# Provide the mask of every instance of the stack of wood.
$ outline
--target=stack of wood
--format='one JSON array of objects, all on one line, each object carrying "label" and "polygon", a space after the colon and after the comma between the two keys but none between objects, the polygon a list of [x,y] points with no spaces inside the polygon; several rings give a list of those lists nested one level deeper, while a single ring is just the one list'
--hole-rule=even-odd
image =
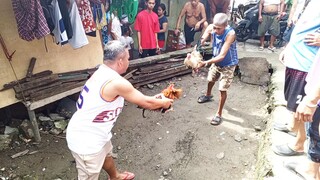
[{"label": "stack of wood", "polygon": [[126,75],[125,76],[135,87],[139,87],[148,84],[157,82],[179,76],[191,73],[192,71],[193,70],[187,68],[183,63],[184,59],[184,57],[179,57],[177,58],[169,59],[165,61],[160,61],[156,62],[153,64],[149,65],[145,65],[132,70]]},{"label": "stack of wood", "polygon": [[[143,58],[130,61],[129,69],[129,73],[124,76],[136,87],[142,86],[148,84],[172,78],[173,77],[179,76],[192,73],[192,70],[187,68],[183,63],[184,60],[187,54],[193,51],[193,48],[187,48],[189,49],[184,49],[166,53],[160,55]],[[201,50],[201,54],[204,56],[212,56],[211,47],[203,47]]]},{"label": "stack of wood", "polygon": [[[94,73],[97,68],[88,69],[63,73],[53,74],[53,71],[48,70],[34,74],[32,72],[37,58],[32,58],[30,61],[26,76],[25,78],[5,84],[0,91],[1,91],[13,88],[17,99],[25,101],[36,101],[79,87],[83,86],[88,78]],[[193,71],[187,68],[183,63],[187,53],[191,52],[193,48],[190,48],[149,57],[134,60],[130,61],[128,73],[123,76],[130,81],[135,87],[139,87],[148,84],[157,82],[179,76],[191,73]]]},{"label": "stack of wood", "polygon": [[94,72],[96,68],[69,72],[63,73],[53,74],[53,71],[48,70],[34,74],[32,72],[37,58],[31,58],[30,62],[26,77],[17,81],[9,82],[11,83],[4,84],[3,89],[0,91],[12,88],[14,89],[16,98],[20,100],[29,101],[36,101],[42,99],[64,92],[78,87],[83,86],[86,81]]}]

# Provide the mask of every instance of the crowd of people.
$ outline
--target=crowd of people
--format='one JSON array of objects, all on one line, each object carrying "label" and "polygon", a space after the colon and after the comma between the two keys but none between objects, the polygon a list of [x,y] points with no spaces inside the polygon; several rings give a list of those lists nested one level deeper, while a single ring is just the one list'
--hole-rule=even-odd
[{"label": "crowd of people", "polygon": [[[315,0],[307,0],[304,2],[299,2],[302,7],[299,13],[290,25],[294,25],[289,41],[282,53],[280,55],[279,59],[286,66],[284,95],[287,102],[287,109],[292,115],[292,119],[286,124],[275,123],[274,129],[288,133],[295,136],[295,141],[291,144],[285,143],[281,145],[276,145],[272,150],[277,154],[283,156],[295,156],[304,154],[304,150],[307,149],[308,160],[309,158],[308,164],[293,162],[289,162],[286,166],[287,168],[296,172],[305,179],[320,179],[319,173],[320,161],[320,147],[319,124],[320,118],[319,114],[320,98],[320,94],[319,89],[320,85],[319,78],[319,67],[320,53],[319,49],[320,45],[320,12],[316,10],[320,3]],[[293,7],[298,5],[294,5],[299,1],[293,1]],[[315,21],[310,21],[311,16]],[[307,147],[303,146],[307,143]],[[296,12],[291,13],[295,14]]]},{"label": "crowd of people", "polygon": [[[137,34],[137,49],[139,53],[139,57],[142,58],[159,54],[165,51],[166,33],[169,30],[166,6],[164,3],[156,4],[156,0],[145,0],[144,8],[137,15],[133,27]],[[203,34],[208,25],[208,21],[207,16],[212,17],[217,13],[221,12],[225,13],[229,12],[229,8],[230,0],[223,1],[223,3],[218,0],[211,1],[209,0],[188,0],[183,7],[176,22],[175,31],[174,31],[177,36],[183,32],[186,43],[186,47],[191,47],[191,43],[194,42],[194,37],[196,32],[200,32]],[[132,59],[134,47],[133,48],[134,41],[130,37],[133,33],[130,25],[125,18],[121,17],[121,21],[119,18],[116,11],[110,13],[110,1],[107,0],[104,7],[106,14],[106,25],[101,30],[102,48],[111,40],[120,40],[128,45],[130,49],[130,59]],[[184,24],[183,31],[180,28],[180,25],[184,16]],[[123,31],[129,29],[129,33]],[[205,7],[203,4],[210,5]]]},{"label": "crowd of people", "polygon": [[[111,13],[108,17],[113,21],[107,32],[108,37],[103,37],[104,53],[103,63],[86,83],[77,102],[77,111],[71,119],[67,131],[67,139],[68,145],[76,162],[78,173],[78,179],[98,179],[101,168],[107,172],[111,180],[124,179],[134,179],[134,174],[130,172],[118,172],[112,157],[111,131],[122,109],[125,100],[147,109],[167,109],[171,107],[173,100],[166,98],[161,94],[153,96],[146,96],[132,86],[130,82],[121,76],[127,70],[133,47],[132,30],[128,25]],[[288,26],[291,30],[288,35],[286,47],[278,58],[286,66],[284,86],[284,92],[288,110],[292,115],[291,123],[285,124],[276,123],[273,127],[277,130],[296,135],[296,141],[292,144],[276,145],[273,150],[277,154],[283,156],[294,156],[304,154],[304,141],[308,141],[308,152],[309,164],[288,163],[286,167],[299,173],[306,179],[320,179],[320,137],[319,133],[320,113],[320,49],[320,13],[317,9],[320,4],[317,0],[292,0],[291,9],[286,12],[290,14]],[[197,69],[209,66],[207,92],[198,98],[198,103],[210,102],[212,98],[211,92],[215,82],[219,83],[220,98],[217,110],[209,124],[218,125],[223,121],[222,111],[227,98],[227,91],[231,84],[238,61],[236,42],[236,34],[233,28],[228,25],[229,18],[225,4],[220,1],[209,1],[217,7],[211,7],[212,22],[208,25],[205,5],[198,0],[190,0],[183,6],[176,23],[175,32],[178,36],[180,32],[181,19],[185,16],[184,30],[187,46],[190,47],[196,32],[201,32],[200,44],[204,44],[209,40],[211,41],[213,56],[208,60],[199,62]],[[137,41],[140,57],[145,57],[162,53],[165,43],[165,33],[168,28],[168,21],[166,17],[166,4],[160,4],[157,10],[158,14],[154,13],[155,0],[145,0],[146,8],[138,13],[134,25],[134,29],[137,33]],[[264,35],[268,30],[272,34],[268,49],[274,51],[273,45],[275,38],[279,32],[277,22],[282,15],[286,7],[290,7],[288,2],[281,0],[260,0],[259,15],[260,50],[264,49]],[[105,6],[107,13],[109,7]]]}]

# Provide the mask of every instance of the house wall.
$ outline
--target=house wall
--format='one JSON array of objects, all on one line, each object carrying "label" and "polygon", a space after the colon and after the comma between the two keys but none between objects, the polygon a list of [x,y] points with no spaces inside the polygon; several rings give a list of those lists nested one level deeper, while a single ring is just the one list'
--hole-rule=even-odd
[{"label": "house wall", "polygon": [[[89,37],[88,35],[89,44],[79,49],[75,50],[68,44],[63,46],[57,45],[53,42],[52,36],[48,35],[45,39],[47,44],[48,52],[46,52],[44,38],[38,40],[36,39],[30,42],[21,39],[18,34],[16,22],[12,8],[11,0],[2,0],[0,8],[0,32],[6,44],[7,49],[11,54],[15,49],[16,51],[12,59],[12,65],[17,75],[18,79],[25,77],[26,75],[30,60],[34,56],[37,60],[33,72],[34,73],[40,72],[46,70],[50,70],[54,73],[66,72],[71,71],[85,69],[94,67],[102,62],[102,49],[99,35],[97,32],[97,37]],[[0,90],[4,84],[16,80],[12,69],[2,49],[0,49]],[[14,89],[11,89],[0,92],[0,108],[19,102],[15,97]]]}]

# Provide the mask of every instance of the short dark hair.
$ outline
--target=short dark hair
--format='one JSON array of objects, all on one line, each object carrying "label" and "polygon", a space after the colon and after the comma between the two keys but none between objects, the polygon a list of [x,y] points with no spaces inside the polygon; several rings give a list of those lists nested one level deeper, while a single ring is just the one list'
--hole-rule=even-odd
[{"label": "short dark hair", "polygon": [[123,35],[129,32],[130,34],[130,31],[129,24],[123,24],[122,29],[122,33]]}]

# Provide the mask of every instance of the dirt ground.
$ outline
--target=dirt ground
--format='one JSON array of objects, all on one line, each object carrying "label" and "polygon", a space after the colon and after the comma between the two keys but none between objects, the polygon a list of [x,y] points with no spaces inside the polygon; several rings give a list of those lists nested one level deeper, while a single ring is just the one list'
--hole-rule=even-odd
[{"label": "dirt ground", "polygon": [[[199,76],[193,78],[190,74],[169,80],[175,83],[175,87],[180,87],[184,90],[182,98],[174,102],[174,111],[163,113],[146,111],[146,118],[142,118],[142,110],[131,104],[127,103],[113,130],[114,135],[112,140],[114,147],[114,152],[117,156],[116,162],[119,169],[134,172],[137,180],[151,180],[166,179],[171,180],[208,179],[212,180],[233,179],[254,179],[254,172],[260,133],[253,127],[260,126],[263,130],[264,126],[263,121],[267,119],[265,104],[266,96],[264,88],[243,83],[236,76],[228,94],[228,98],[224,108],[222,125],[216,126],[210,125],[210,120],[214,115],[217,109],[219,93],[216,85],[213,90],[214,100],[204,104],[197,104],[197,97],[206,91],[205,72]],[[66,145],[65,134],[57,136],[41,132],[42,140],[41,144],[27,143],[15,144],[14,148],[5,150],[0,153],[0,177],[11,179],[76,179],[75,163]],[[164,81],[156,84],[152,90],[146,87],[139,89],[144,93],[150,95],[157,94],[168,85],[169,81]],[[9,156],[26,149],[33,153],[13,159]],[[107,173],[101,172],[101,179],[107,179]]]}]

